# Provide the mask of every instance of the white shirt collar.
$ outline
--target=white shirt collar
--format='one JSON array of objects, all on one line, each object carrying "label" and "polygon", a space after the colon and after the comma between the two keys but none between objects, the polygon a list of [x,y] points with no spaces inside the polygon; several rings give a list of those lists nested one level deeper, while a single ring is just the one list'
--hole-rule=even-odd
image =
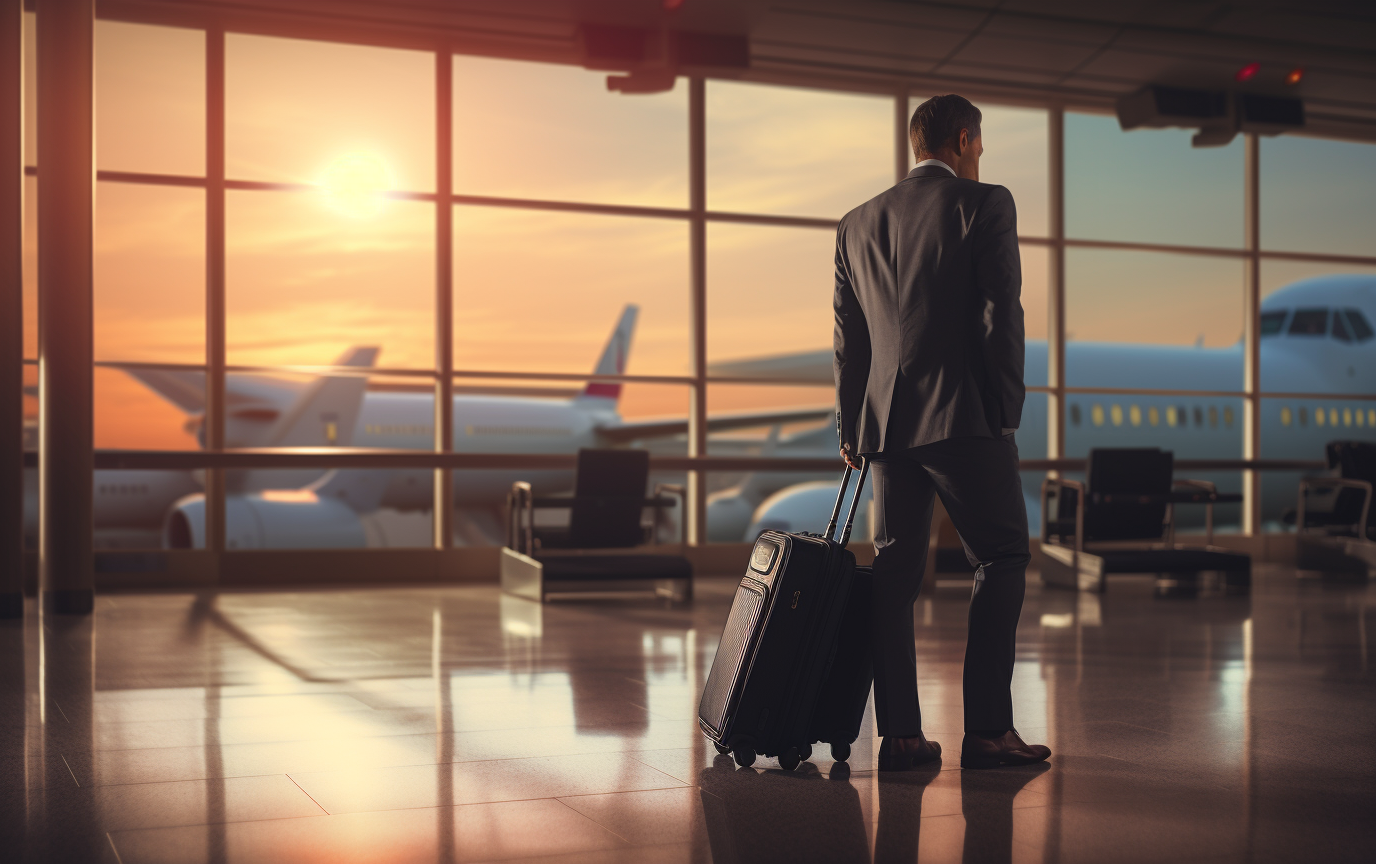
[{"label": "white shirt collar", "polygon": [[958,176],[955,170],[943,161],[935,158],[931,158],[918,162],[915,168],[919,168],[934,165],[944,168],[954,176]]}]

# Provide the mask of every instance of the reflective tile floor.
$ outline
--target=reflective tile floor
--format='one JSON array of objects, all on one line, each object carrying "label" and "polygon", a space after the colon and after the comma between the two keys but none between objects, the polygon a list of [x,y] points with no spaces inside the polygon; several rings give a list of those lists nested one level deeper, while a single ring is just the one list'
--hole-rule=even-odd
[{"label": "reflective tile floor", "polygon": [[766,759],[743,771],[711,749],[695,728],[695,707],[728,607],[733,582],[703,579],[693,605],[605,601],[543,606],[499,595],[495,587],[102,596],[92,619],[56,617],[1,627],[0,847],[5,861],[150,862],[589,862],[1376,861],[1376,695],[1368,630],[1376,620],[1376,588],[1297,579],[1292,571],[1263,567],[1252,597],[1155,600],[1149,583],[1115,579],[1102,597],[1031,587],[1023,616],[1014,692],[1020,730],[1056,750],[1048,766],[980,772],[960,771],[960,674],[967,589],[943,587],[916,608],[926,732],[947,747],[946,765],[927,773],[875,775],[871,724],[846,767],[818,756],[793,773]]}]

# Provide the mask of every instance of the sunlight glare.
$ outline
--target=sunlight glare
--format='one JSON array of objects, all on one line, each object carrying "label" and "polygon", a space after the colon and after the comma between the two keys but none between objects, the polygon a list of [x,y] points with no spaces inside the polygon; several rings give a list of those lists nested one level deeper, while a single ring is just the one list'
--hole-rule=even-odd
[{"label": "sunlight glare", "polygon": [[371,153],[357,152],[344,155],[336,159],[327,166],[322,177],[322,185],[327,205],[336,212],[355,218],[366,218],[378,215],[382,208],[389,185],[388,171],[381,158]]}]

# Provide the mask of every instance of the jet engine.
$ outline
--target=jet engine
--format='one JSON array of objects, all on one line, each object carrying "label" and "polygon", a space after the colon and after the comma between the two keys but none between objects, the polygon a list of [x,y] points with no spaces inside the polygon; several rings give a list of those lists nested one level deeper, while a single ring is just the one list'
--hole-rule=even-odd
[{"label": "jet engine", "polygon": [[[319,495],[308,489],[268,490],[252,494],[226,497],[226,549],[359,548],[367,547],[367,538],[359,515],[345,503],[333,497]],[[199,493],[181,498],[170,510],[164,526],[163,539],[165,548],[179,549],[205,548],[205,496]]]}]

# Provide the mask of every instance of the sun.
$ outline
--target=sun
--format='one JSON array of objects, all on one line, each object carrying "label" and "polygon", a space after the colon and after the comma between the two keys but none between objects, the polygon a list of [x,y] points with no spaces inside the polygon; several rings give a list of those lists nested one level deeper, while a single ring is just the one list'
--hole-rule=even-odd
[{"label": "sun", "polygon": [[339,156],[327,166],[322,174],[321,183],[326,204],[335,211],[354,218],[366,218],[376,216],[381,210],[385,201],[385,193],[389,187],[389,179],[386,166],[381,158],[374,154],[365,152],[356,152]]}]

